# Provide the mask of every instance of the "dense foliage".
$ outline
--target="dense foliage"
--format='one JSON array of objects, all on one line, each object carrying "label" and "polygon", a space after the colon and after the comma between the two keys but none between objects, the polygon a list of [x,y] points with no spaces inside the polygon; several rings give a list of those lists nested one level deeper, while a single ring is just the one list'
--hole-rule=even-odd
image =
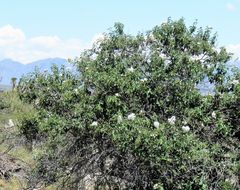
[{"label": "dense foliage", "polygon": [[[240,188],[239,181],[240,165],[239,161],[240,95],[240,73],[236,70],[234,74],[228,75],[226,64],[230,59],[230,55],[225,49],[216,47],[216,35],[212,35],[210,28],[198,28],[195,22],[191,27],[186,27],[183,19],[176,21],[169,20],[165,23],[155,27],[146,33],[141,33],[135,36],[125,34],[123,25],[119,23],[115,24],[114,29],[98,40],[90,50],[86,50],[81,56],[73,61],[80,74],[73,74],[65,69],[53,67],[52,73],[44,73],[36,72],[21,79],[18,88],[19,95],[22,100],[32,103],[39,112],[27,115],[20,121],[19,129],[31,142],[39,136],[43,136],[45,149],[37,156],[38,162],[30,180],[30,185],[60,183],[62,189],[82,189],[87,178],[94,182],[95,188],[128,189],[234,189]],[[206,80],[213,85],[214,94],[204,96],[198,88]]]},{"label": "dense foliage", "polygon": [[8,107],[9,106],[6,100],[5,101],[5,97],[1,94],[0,95],[0,110],[2,110]]},{"label": "dense foliage", "polygon": [[5,107],[5,103],[1,98],[0,100],[0,110],[4,109]]}]

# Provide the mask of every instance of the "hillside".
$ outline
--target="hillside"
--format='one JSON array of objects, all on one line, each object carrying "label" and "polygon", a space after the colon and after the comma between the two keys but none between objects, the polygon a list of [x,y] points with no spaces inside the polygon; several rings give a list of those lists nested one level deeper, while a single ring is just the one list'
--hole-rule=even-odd
[{"label": "hillside", "polygon": [[11,86],[9,85],[4,85],[0,84],[0,91],[3,90],[4,91],[12,89],[11,88]]},{"label": "hillside", "polygon": [[[24,189],[28,177],[28,173],[31,168],[35,163],[33,154],[34,150],[36,154],[37,148],[31,151],[27,145],[26,141],[23,137],[19,136],[17,126],[17,122],[22,116],[34,111],[31,105],[25,104],[21,102],[15,92],[8,92],[0,93],[0,190],[19,190]],[[56,190],[52,187],[48,187],[40,190]]]}]

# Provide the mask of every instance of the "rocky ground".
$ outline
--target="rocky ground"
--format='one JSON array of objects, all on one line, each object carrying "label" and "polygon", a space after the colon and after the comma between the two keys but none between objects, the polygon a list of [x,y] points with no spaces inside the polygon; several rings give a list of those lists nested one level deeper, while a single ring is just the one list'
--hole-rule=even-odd
[{"label": "rocky ground", "polygon": [[10,103],[14,103],[16,102],[15,97],[8,94],[1,94],[0,97],[3,103],[8,96],[10,102],[6,105],[2,106],[0,110],[0,190],[15,190],[22,189],[24,182],[27,178],[27,174],[30,168],[31,161],[31,157],[29,153],[23,145],[24,139],[20,137],[17,133],[16,121],[17,121],[16,117],[17,113],[15,107],[11,107]]},{"label": "rocky ground", "polygon": [[14,177],[19,178],[17,179],[22,180],[26,179],[27,175],[26,174],[28,170],[29,166],[26,163],[19,159],[15,158],[12,156],[6,153],[2,152],[0,152],[0,178],[4,180],[8,180]]}]

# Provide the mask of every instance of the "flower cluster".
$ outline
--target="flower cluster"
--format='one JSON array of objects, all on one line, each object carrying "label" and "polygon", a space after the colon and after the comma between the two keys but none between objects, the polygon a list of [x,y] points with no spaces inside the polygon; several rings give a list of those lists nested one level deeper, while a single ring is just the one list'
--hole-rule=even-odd
[{"label": "flower cluster", "polygon": [[234,85],[238,85],[239,84],[239,80],[233,80],[231,83]]},{"label": "flower cluster", "polygon": [[120,123],[123,121],[122,115],[119,115],[117,119],[117,122]]},{"label": "flower cluster", "polygon": [[139,80],[142,82],[147,82],[149,80],[146,78],[144,78]]},{"label": "flower cluster", "polygon": [[128,120],[135,120],[136,116],[134,113],[132,113],[127,116]]},{"label": "flower cluster", "polygon": [[212,117],[212,118],[216,119],[216,112],[214,110],[211,115]]},{"label": "flower cluster", "polygon": [[154,121],[153,125],[154,125],[155,128],[159,128],[160,124],[158,121]]},{"label": "flower cluster", "polygon": [[130,71],[128,72],[134,72],[134,68],[132,66],[126,70]]},{"label": "flower cluster", "polygon": [[186,132],[190,131],[190,127],[186,125],[187,126],[182,126],[182,130],[185,132]]},{"label": "flower cluster", "polygon": [[171,118],[168,118],[168,122],[170,125],[174,125],[176,121],[176,116],[172,116]]},{"label": "flower cluster", "polygon": [[93,121],[90,126],[98,126],[98,122],[97,121]]}]

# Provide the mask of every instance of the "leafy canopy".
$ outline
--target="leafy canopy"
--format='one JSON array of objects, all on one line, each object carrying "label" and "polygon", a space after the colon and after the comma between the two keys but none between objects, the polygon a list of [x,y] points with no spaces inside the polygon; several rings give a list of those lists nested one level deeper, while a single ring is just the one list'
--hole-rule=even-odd
[{"label": "leafy canopy", "polygon": [[[176,21],[169,20],[145,33],[140,33],[136,36],[125,34],[123,24],[117,22],[112,30],[94,44],[92,48],[83,52],[80,57],[72,61],[79,71],[77,76],[68,71],[54,67],[52,73],[36,73],[21,79],[18,89],[19,94],[22,100],[34,103],[39,115],[24,118],[20,127],[24,135],[33,132],[45,137],[46,149],[45,153],[40,155],[31,184],[35,185],[41,182],[51,184],[57,181],[64,181],[62,188],[71,189],[80,188],[86,176],[91,175],[97,187],[114,187],[119,189],[219,189],[227,187],[233,189],[239,187],[239,183],[236,179],[239,171],[239,157],[237,157],[239,144],[239,94],[240,87],[238,82],[240,78],[238,70],[234,75],[228,76],[226,64],[231,56],[224,47],[218,48],[216,44],[216,35],[212,35],[211,28],[198,28],[196,23],[189,27],[186,26],[183,19]],[[213,85],[214,95],[204,95],[198,88],[206,80]],[[26,121],[36,121],[33,126],[36,130],[29,129]]]}]

